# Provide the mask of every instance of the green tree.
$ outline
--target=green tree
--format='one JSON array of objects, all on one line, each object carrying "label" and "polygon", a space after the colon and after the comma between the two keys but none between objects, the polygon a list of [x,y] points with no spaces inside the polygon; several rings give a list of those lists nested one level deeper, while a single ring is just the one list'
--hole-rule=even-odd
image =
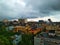
[{"label": "green tree", "polygon": [[22,42],[21,40],[20,45],[32,45],[32,35],[30,34],[23,34],[22,37]]},{"label": "green tree", "polygon": [[10,45],[10,42],[9,41],[5,36],[1,35],[0,36],[0,45]]}]

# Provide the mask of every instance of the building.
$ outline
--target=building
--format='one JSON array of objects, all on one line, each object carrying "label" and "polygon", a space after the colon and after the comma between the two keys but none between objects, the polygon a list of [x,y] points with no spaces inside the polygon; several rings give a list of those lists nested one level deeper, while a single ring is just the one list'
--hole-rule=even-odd
[{"label": "building", "polygon": [[26,25],[27,21],[27,19],[18,19],[18,21],[19,25],[24,26]]},{"label": "building", "polygon": [[21,23],[24,22],[22,23],[27,23],[27,19],[19,19],[17,20]]},{"label": "building", "polygon": [[6,27],[7,25],[8,27],[9,23],[8,19],[5,19],[2,21]]}]

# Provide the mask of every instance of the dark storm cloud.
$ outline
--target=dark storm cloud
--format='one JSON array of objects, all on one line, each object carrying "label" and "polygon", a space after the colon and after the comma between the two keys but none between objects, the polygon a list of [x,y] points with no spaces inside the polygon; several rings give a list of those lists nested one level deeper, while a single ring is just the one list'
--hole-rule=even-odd
[{"label": "dark storm cloud", "polygon": [[37,17],[42,17],[52,15],[55,13],[56,10],[57,12],[60,11],[60,0],[0,0],[0,19],[2,17],[6,17],[17,18],[24,17],[24,18]]},{"label": "dark storm cloud", "polygon": [[46,16],[54,14],[53,12],[58,11],[60,11],[60,0],[31,0],[31,2],[30,2],[33,7],[33,9],[38,10],[39,11],[39,15],[43,17],[44,16]]}]

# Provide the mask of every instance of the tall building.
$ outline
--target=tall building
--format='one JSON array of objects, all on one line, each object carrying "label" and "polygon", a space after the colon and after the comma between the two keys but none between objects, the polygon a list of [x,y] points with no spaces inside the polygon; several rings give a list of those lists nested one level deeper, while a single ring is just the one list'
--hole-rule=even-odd
[{"label": "tall building", "polygon": [[24,26],[25,26],[26,22],[27,24],[27,19],[18,19],[19,25]]},{"label": "tall building", "polygon": [[8,19],[4,19],[2,22],[7,26],[9,25],[9,23]]},{"label": "tall building", "polygon": [[20,22],[27,23],[27,19],[18,19],[19,22],[22,23]]},{"label": "tall building", "polygon": [[51,19],[48,19],[49,22],[52,23]]},{"label": "tall building", "polygon": [[8,19],[4,19],[3,22],[8,22]]}]

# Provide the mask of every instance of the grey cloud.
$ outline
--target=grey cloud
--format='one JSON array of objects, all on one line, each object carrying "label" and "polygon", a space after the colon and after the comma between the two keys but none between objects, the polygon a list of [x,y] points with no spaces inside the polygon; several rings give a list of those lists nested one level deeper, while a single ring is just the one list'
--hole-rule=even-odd
[{"label": "grey cloud", "polygon": [[28,18],[33,17],[42,17],[52,15],[56,12],[54,11],[60,11],[60,0],[23,0],[23,1],[25,4],[25,6],[23,6],[20,4],[21,2],[20,3],[16,2],[18,0],[0,0],[0,17],[3,17],[4,16],[8,18],[8,17],[15,18],[19,18],[23,17],[27,18],[30,17]]},{"label": "grey cloud", "polygon": [[34,9],[39,11],[39,15],[43,17],[43,16],[47,16],[53,14],[52,12],[56,11],[60,11],[60,0],[32,0],[34,1],[30,0],[32,1],[30,2],[33,7],[34,7]]}]

